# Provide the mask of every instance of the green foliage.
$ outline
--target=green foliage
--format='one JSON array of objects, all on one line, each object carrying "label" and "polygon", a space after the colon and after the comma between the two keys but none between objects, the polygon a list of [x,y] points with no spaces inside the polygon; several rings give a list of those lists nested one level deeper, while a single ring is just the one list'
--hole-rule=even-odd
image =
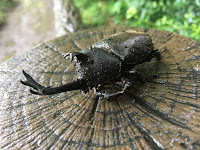
[{"label": "green foliage", "polygon": [[4,23],[6,16],[6,12],[8,12],[9,8],[10,10],[15,3],[16,5],[16,1],[18,0],[0,0],[0,25]]},{"label": "green foliage", "polygon": [[193,38],[200,41],[200,0],[152,0],[148,1],[144,0],[92,0],[94,1],[88,0],[74,0],[75,4],[80,10],[84,24],[87,26],[97,26],[99,27],[104,26],[113,25],[136,26],[144,27],[149,28],[155,28],[179,33],[186,36]]},{"label": "green foliage", "polygon": [[25,11],[30,12],[35,10],[36,9],[42,8],[44,5],[44,1],[38,0],[33,0],[35,1],[31,0],[23,0],[23,9],[24,7]]}]

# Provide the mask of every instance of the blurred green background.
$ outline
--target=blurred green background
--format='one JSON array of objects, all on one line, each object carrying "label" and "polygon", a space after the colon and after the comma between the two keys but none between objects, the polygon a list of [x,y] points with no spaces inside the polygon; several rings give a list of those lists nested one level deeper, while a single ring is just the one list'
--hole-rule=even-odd
[{"label": "blurred green background", "polygon": [[150,28],[155,28],[169,31],[178,33],[194,39],[200,42],[200,0],[148,0],[150,1],[144,0],[85,0],[74,0],[75,5],[78,7],[81,13],[84,24],[88,27],[99,27],[112,25],[135,26]]},{"label": "blurred green background", "polygon": [[2,25],[5,21],[6,17],[6,13],[11,9],[12,9],[12,8],[15,4],[16,6],[17,0],[0,0],[0,25]]},{"label": "blurred green background", "polygon": [[[200,42],[200,0],[148,0],[150,1],[144,0],[74,0],[76,7],[78,7],[81,13],[84,25],[88,28],[91,27],[103,27],[112,25],[135,26],[150,28],[155,28],[169,31],[178,33],[194,39]],[[0,0],[0,25],[4,22],[6,16],[5,13],[7,11],[15,4],[17,0]]]}]

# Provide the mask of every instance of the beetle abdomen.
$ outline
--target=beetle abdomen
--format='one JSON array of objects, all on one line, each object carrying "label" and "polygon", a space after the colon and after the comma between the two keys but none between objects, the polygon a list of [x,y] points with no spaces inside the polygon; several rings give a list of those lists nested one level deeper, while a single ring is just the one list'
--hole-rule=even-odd
[{"label": "beetle abdomen", "polygon": [[126,31],[115,34],[95,44],[94,47],[103,47],[111,54],[120,59],[127,64],[131,64],[136,65],[142,63],[149,55],[154,49],[154,46],[152,42],[151,38],[148,34],[140,32],[130,31],[132,30],[126,30]]}]

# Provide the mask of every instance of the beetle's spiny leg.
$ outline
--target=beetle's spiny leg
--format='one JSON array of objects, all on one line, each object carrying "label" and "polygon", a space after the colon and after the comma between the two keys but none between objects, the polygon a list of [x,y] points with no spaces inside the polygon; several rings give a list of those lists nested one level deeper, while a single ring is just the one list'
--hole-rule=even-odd
[{"label": "beetle's spiny leg", "polygon": [[102,93],[96,90],[96,88],[94,88],[94,93],[98,96],[102,96],[109,101],[110,99],[115,98],[119,96],[125,92],[128,88],[129,87],[131,86],[131,82],[127,82],[123,83],[123,85],[117,82],[116,83],[116,84],[122,86],[122,87],[121,91],[120,91],[113,93]]}]

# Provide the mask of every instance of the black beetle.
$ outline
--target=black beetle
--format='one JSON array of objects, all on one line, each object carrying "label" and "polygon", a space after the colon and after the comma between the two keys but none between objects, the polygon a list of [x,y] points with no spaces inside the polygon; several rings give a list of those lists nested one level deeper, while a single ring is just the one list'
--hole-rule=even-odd
[{"label": "black beetle", "polygon": [[[49,95],[68,91],[77,90],[82,90],[87,93],[90,89],[94,88],[96,95],[102,95],[107,98],[121,94],[130,86],[130,82],[128,78],[129,77],[137,74],[138,73],[130,70],[136,66],[150,60],[155,56],[159,61],[161,58],[161,53],[157,50],[155,50],[151,39],[149,35],[144,33],[132,31],[133,30],[126,30],[126,31],[115,34],[108,37],[88,48],[84,50],[79,53],[77,52],[68,53],[63,57],[69,57],[71,61],[75,58],[76,70],[78,75],[78,79],[72,82],[59,87],[45,87],[36,82],[33,78],[24,71],[23,72],[26,78],[26,81],[21,81],[22,84],[29,86],[36,90],[30,90],[31,93],[41,95]],[[100,93],[101,89],[107,85],[115,83],[121,86],[122,90],[115,93],[107,94],[109,93]]]}]

